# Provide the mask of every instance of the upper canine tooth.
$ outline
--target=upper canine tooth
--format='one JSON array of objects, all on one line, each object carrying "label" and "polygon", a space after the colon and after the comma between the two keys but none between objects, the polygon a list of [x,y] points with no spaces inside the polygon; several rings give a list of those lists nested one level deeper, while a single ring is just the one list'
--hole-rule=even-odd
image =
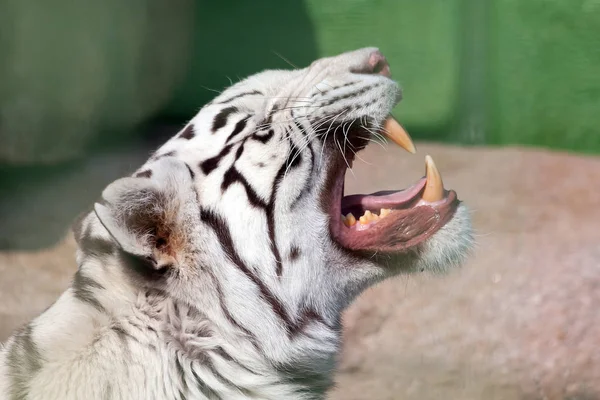
[{"label": "upper canine tooth", "polygon": [[426,168],[426,178],[427,180],[424,192],[423,191],[422,199],[430,203],[438,201],[444,199],[444,189],[442,179],[440,174],[433,160],[428,154],[425,158]]},{"label": "upper canine tooth", "polygon": [[391,140],[412,154],[416,154],[416,149],[414,144],[408,133],[406,131],[394,118],[391,114],[385,121],[384,124],[382,133],[384,134]]}]

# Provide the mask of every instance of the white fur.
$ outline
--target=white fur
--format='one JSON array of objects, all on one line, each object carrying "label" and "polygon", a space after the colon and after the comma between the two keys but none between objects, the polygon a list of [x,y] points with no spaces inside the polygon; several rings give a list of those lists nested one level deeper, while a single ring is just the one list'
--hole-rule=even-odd
[{"label": "white fur", "polygon": [[[414,260],[398,256],[392,265],[377,264],[367,258],[361,260],[337,249],[329,235],[329,215],[319,207],[326,171],[339,148],[325,146],[311,128],[371,117],[380,124],[393,106],[398,95],[397,85],[386,77],[349,72],[362,66],[375,49],[369,48],[319,60],[303,70],[262,72],[232,86],[201,110],[189,123],[196,135],[189,140],[174,136],[139,171],[152,170],[149,178],[123,178],[106,188],[102,201],[80,222],[78,261],[80,268],[74,283],[46,312],[34,320],[0,350],[0,398],[55,399],[176,399],[180,398],[267,399],[321,399],[332,375],[340,342],[340,319],[342,310],[367,286],[400,272],[443,270],[460,262],[470,246],[470,225],[466,209],[461,205],[452,220],[424,244],[421,258]],[[232,148],[211,173],[204,174],[198,165],[222,152],[234,127],[247,117],[246,128],[231,141]],[[262,206],[251,205],[243,182],[235,182],[222,191],[225,174],[235,164]],[[140,264],[147,274],[169,272],[155,281],[136,275],[123,253],[154,263]],[[287,169],[274,192],[275,178],[295,147],[303,157],[299,167]],[[229,232],[235,255],[227,247],[226,234],[215,230],[210,221],[202,218],[200,211],[217,217]],[[225,126],[212,133],[215,116],[231,105],[239,111],[228,116]],[[269,234],[267,205],[271,206],[275,222],[274,237],[282,265],[278,265]],[[164,251],[157,245],[155,225],[167,228],[168,246]],[[265,144],[248,138],[258,131],[266,135],[271,128],[275,136]],[[343,99],[345,94],[370,86],[359,98]],[[255,90],[262,94],[242,96],[224,105],[218,102]],[[268,125],[262,129],[274,105],[279,108]],[[339,142],[345,134],[342,129],[329,132]],[[370,104],[341,114],[339,109]],[[291,248],[301,251],[296,260],[291,260]],[[244,141],[244,151],[236,162],[236,152]],[[175,156],[159,157],[174,150]],[[323,105],[337,96],[341,100]],[[311,160],[308,144],[314,146]],[[302,124],[302,132],[291,122]],[[284,323],[282,311],[291,325]]]}]

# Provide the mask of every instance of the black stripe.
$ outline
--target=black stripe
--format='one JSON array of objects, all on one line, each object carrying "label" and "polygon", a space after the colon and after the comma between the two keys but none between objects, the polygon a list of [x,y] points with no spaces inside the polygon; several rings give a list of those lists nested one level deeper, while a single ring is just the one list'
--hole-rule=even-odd
[{"label": "black stripe", "polygon": [[78,244],[84,232],[84,227],[85,229],[88,225],[84,224],[85,221],[89,214],[95,210],[91,205],[87,210],[80,213],[77,217],[73,223],[72,228],[73,233],[74,237]]},{"label": "black stripe", "polygon": [[224,384],[232,388],[241,392],[249,398],[255,398],[254,393],[247,389],[235,384],[230,380],[223,376],[216,368],[213,363],[211,358],[207,356],[204,365],[208,367],[215,378],[222,382]]},{"label": "black stripe", "polygon": [[176,151],[173,150],[166,153],[158,155],[154,155],[150,158],[154,161],[158,160],[158,159],[166,157],[174,156],[176,155]]},{"label": "black stripe", "polygon": [[347,99],[359,96],[381,85],[382,84],[377,84],[369,85],[364,87],[361,89],[345,94],[346,95],[337,96],[321,104],[321,107],[326,106],[328,106],[336,102]]},{"label": "black stripe", "polygon": [[41,356],[38,348],[32,337],[32,329],[29,324],[16,333],[12,344],[7,349],[6,365],[8,370],[8,376],[13,378],[8,387],[13,399],[26,399],[28,395],[30,380],[34,378],[45,360]]},{"label": "black stripe", "polygon": [[244,140],[237,150],[236,153],[235,157],[235,161],[234,162],[238,160],[241,156],[242,155],[244,150],[245,140]]},{"label": "black stripe", "polygon": [[259,347],[256,344],[256,339],[254,335],[246,328],[239,323],[231,314],[225,303],[225,298],[221,287],[217,279],[211,272],[207,271],[212,281],[213,285],[216,289],[219,299],[219,303],[223,313],[231,324],[235,326],[247,335],[250,340],[258,350]]},{"label": "black stripe", "polygon": [[[285,363],[277,366],[278,374],[283,378],[283,382],[297,387],[296,394],[303,399],[305,394],[309,398],[315,398],[322,399],[326,398],[326,393],[334,384],[332,379],[333,375],[333,370],[328,373],[322,373],[315,370],[310,363]],[[327,362],[333,354],[327,353],[315,354],[323,361]]]},{"label": "black stripe", "polygon": [[148,169],[143,171],[142,171],[135,174],[134,176],[140,178],[150,178],[152,175],[152,170]]},{"label": "black stripe", "polygon": [[284,175],[287,168],[286,164],[282,165],[277,174],[274,181],[271,195],[270,202],[266,209],[268,230],[269,236],[271,243],[271,249],[275,258],[276,262],[276,273],[278,277],[281,277],[283,268],[283,265],[281,261],[280,253],[277,246],[275,227],[275,222],[274,213],[276,197],[277,193],[277,189]]},{"label": "black stripe", "polygon": [[[234,183],[240,183],[244,188],[249,202],[252,206],[265,209],[267,220],[268,229],[270,241],[270,245],[276,264],[276,274],[281,277],[283,266],[280,253],[276,243],[275,222],[274,212],[275,196],[276,192],[274,188],[269,204],[266,204],[258,195],[242,174],[233,166],[231,166],[224,175],[224,178],[221,187],[222,192],[224,192]],[[283,175],[282,175],[276,178],[276,182],[275,185],[278,185]],[[243,143],[238,150],[238,153],[243,147]]]},{"label": "black stripe", "polygon": [[233,145],[228,145],[223,148],[219,154],[200,163],[200,167],[204,174],[208,175],[215,169],[217,168],[222,158],[226,156],[230,151]]},{"label": "black stripe", "polygon": [[224,175],[224,178],[221,187],[222,192],[225,192],[231,184],[236,183],[241,183],[245,190],[248,200],[252,206],[265,209],[266,205],[265,202],[261,199],[244,177],[234,166],[231,166]]},{"label": "black stripe", "polygon": [[223,399],[212,389],[198,376],[193,367],[192,365],[190,368],[195,379],[197,384],[197,386],[200,392],[209,399],[213,400],[214,399],[219,400]]},{"label": "black stripe", "polygon": [[111,326],[111,328],[120,338],[123,342],[127,342],[127,338],[131,338],[138,342],[138,340],[130,334],[120,325],[115,325]]},{"label": "black stripe", "polygon": [[312,97],[314,97],[320,95],[324,95],[331,91],[332,91],[352,85],[361,82],[359,81],[353,81],[334,87],[333,87],[314,93]]},{"label": "black stripe", "polygon": [[193,181],[195,177],[195,174],[191,167],[191,166],[186,163],[185,164],[186,168],[187,168],[189,173],[192,180]]},{"label": "black stripe", "polygon": [[262,375],[253,371],[236,359],[235,359],[224,350],[223,347],[219,346],[213,351],[227,361],[235,364],[241,368],[255,375]]},{"label": "black stripe", "polygon": [[[378,98],[376,98],[368,102],[364,103],[355,104],[354,106],[348,106],[347,109],[352,110],[356,110],[368,108],[370,106],[376,103],[381,100]],[[334,115],[336,114],[331,113]]]},{"label": "black stripe", "polygon": [[192,124],[190,124],[176,137],[189,140],[193,138],[195,135],[194,128]]},{"label": "black stripe", "polygon": [[165,279],[172,270],[172,265],[165,265],[160,267],[156,264],[155,260],[150,257],[142,256],[130,253],[118,248],[117,254],[120,259],[120,263],[125,267],[125,271],[131,274],[136,279],[142,278],[146,281],[151,281],[155,283],[159,282]]},{"label": "black stripe", "polygon": [[312,307],[303,309],[299,319],[295,325],[295,329],[291,333],[292,338],[303,332],[304,329],[310,324],[314,322],[320,323],[326,326],[328,326],[323,317],[316,312]]},{"label": "black stripe", "polygon": [[302,156],[301,152],[291,139],[287,138],[290,146],[290,150],[288,153],[288,157],[286,161],[285,167],[290,169],[289,170],[299,167],[302,163]]},{"label": "black stripe", "polygon": [[123,349],[128,351],[129,353],[129,346],[128,339],[131,339],[140,344],[139,340],[126,331],[122,326],[118,325],[113,325],[111,328],[112,331],[115,332],[121,341],[123,345]]},{"label": "black stripe", "polygon": [[227,139],[225,144],[227,144],[236,136],[244,130],[247,124],[247,122],[250,117],[251,116],[248,116],[238,122],[235,126],[234,129]]},{"label": "black stripe", "polygon": [[300,248],[296,245],[291,245],[289,255],[289,259],[290,261],[294,261],[298,259],[300,256],[301,252]]},{"label": "black stripe", "polygon": [[274,202],[272,206],[271,203],[267,208],[267,221],[269,237],[271,244],[271,249],[275,259],[276,263],[276,273],[278,277],[281,277],[283,268],[283,265],[278,247],[276,241],[275,227],[274,208]]},{"label": "black stripe", "polygon": [[226,125],[229,115],[235,112],[237,112],[237,108],[235,107],[229,107],[222,109],[215,117],[213,122],[212,131],[214,133]]},{"label": "black stripe", "polygon": [[116,248],[115,244],[111,241],[100,237],[95,237],[91,235],[91,229],[88,227],[81,237],[78,240],[79,247],[84,255],[98,258],[110,256],[115,252]]},{"label": "black stripe", "polygon": [[273,117],[275,113],[279,110],[279,106],[276,104],[274,104],[271,110],[268,115],[267,119],[263,122],[263,125],[268,124],[270,125],[272,122]]},{"label": "black stripe", "polygon": [[248,267],[240,257],[235,249],[231,234],[224,220],[219,216],[207,210],[201,210],[201,219],[209,225],[214,231],[222,246],[224,251],[229,258],[247,278],[253,282],[258,288],[260,292],[260,297],[265,301],[269,303],[274,313],[278,315],[281,320],[285,322],[288,332],[292,326],[292,322],[286,312],[283,305],[269,289]]},{"label": "black stripe", "polygon": [[315,158],[314,151],[311,144],[307,146],[310,151],[311,156],[310,165],[310,170],[309,175],[302,189],[296,198],[292,203],[290,209],[293,210],[304,196],[311,191],[314,186],[313,183],[315,176],[314,171],[315,173],[314,165],[315,167]]},{"label": "black stripe", "polygon": [[[283,305],[269,289],[248,267],[240,257],[235,249],[229,229],[223,219],[212,212],[201,209],[201,219],[209,225],[215,233],[228,257],[259,289],[261,299],[269,303],[274,313],[285,323],[288,335],[291,339],[301,333],[311,322],[318,322],[328,326],[323,318],[311,308],[305,308],[302,313],[298,321],[293,321],[288,315]],[[228,318],[232,318],[231,314],[227,311]],[[225,309],[223,302],[221,306]],[[280,259],[278,265],[281,265]],[[222,297],[222,292],[219,296]]]},{"label": "black stripe", "polygon": [[300,133],[306,136],[306,129],[296,120],[293,121],[293,122],[296,128],[298,129],[299,133]]},{"label": "black stripe", "polygon": [[75,274],[72,286],[74,293],[75,298],[83,302],[91,305],[99,311],[102,312],[106,312],[105,308],[102,305],[95,297],[92,288],[101,289],[105,289],[102,285],[90,278],[83,275],[80,268]]},{"label": "black stripe", "polygon": [[[181,364],[181,362],[179,358],[179,355],[176,351],[175,356],[176,366],[178,373],[179,379],[181,383],[181,386],[183,386],[185,392],[189,391],[185,377],[185,372]],[[180,397],[185,400],[185,395],[180,391]]]},{"label": "black stripe", "polygon": [[215,352],[215,353],[219,355],[227,361],[231,362],[235,361],[234,360],[231,355],[230,355],[220,346],[219,346],[214,350]]},{"label": "black stripe", "polygon": [[230,102],[236,99],[247,96],[254,95],[263,95],[263,93],[257,90],[252,90],[252,91],[240,93],[240,94],[233,96],[223,101],[221,101],[214,104],[225,104]]},{"label": "black stripe", "polygon": [[272,108],[267,117],[260,122],[257,126],[263,128],[264,128],[269,125],[270,126],[272,122],[273,116],[278,110],[278,105],[276,104],[274,104]]},{"label": "black stripe", "polygon": [[252,136],[253,139],[265,144],[274,136],[274,131],[273,129],[269,129],[265,135],[259,135],[258,132],[254,133]]}]

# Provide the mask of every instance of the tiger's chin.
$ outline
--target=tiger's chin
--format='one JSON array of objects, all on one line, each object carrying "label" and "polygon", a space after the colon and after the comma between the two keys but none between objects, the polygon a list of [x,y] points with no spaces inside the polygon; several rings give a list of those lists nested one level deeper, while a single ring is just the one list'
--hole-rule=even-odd
[{"label": "tiger's chin", "polygon": [[[327,181],[325,201],[330,217],[329,229],[332,239],[344,249],[356,255],[368,258],[393,269],[399,266],[403,269],[422,271],[437,271],[446,270],[462,261],[472,246],[472,233],[468,210],[459,200],[455,191],[444,188],[442,177],[430,155],[425,156],[426,175],[406,189],[393,191],[381,191],[370,194],[358,194],[344,195],[344,186],[345,174],[352,164],[355,154],[366,146],[366,142],[361,142],[360,135],[354,134],[355,140],[350,144],[351,150],[333,162]],[[412,154],[417,150],[406,132],[390,115],[379,131]]]}]

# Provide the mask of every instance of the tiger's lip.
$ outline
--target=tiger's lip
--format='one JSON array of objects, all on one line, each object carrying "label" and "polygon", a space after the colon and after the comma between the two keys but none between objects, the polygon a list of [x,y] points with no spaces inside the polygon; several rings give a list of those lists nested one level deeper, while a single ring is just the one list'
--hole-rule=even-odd
[{"label": "tiger's lip", "polygon": [[[381,191],[367,195],[359,194],[343,196],[345,175],[348,165],[342,160],[335,160],[328,181],[328,203],[330,218],[330,236],[342,247],[353,252],[382,253],[394,253],[407,251],[424,242],[447,223],[453,216],[460,202],[455,192],[438,187],[432,189],[427,180],[434,181],[436,171],[441,185],[441,178],[434,165],[434,172],[431,171],[428,163],[427,175],[408,188],[395,191]],[[343,214],[357,211],[359,216],[367,210],[378,210],[380,209],[390,209],[394,210],[372,224],[362,225],[358,222],[351,226],[344,219]],[[433,162],[428,155],[427,162]]]}]

